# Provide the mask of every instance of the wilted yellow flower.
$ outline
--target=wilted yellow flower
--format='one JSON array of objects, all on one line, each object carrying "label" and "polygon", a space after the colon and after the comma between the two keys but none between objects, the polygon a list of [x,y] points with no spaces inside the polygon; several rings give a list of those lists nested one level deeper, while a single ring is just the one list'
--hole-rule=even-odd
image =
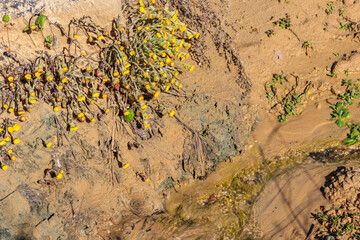
[{"label": "wilted yellow flower", "polygon": [[74,127],[70,127],[70,131],[74,131],[78,129],[78,127],[76,126]]},{"label": "wilted yellow flower", "polygon": [[143,8],[145,7],[140,7],[139,9],[140,13],[146,14],[148,12]]},{"label": "wilted yellow flower", "polygon": [[125,169],[128,167],[129,167],[129,163],[125,163],[127,164],[124,164],[122,168]]},{"label": "wilted yellow flower", "polygon": [[81,96],[77,98],[77,101],[80,102],[86,100],[86,97],[85,96]]},{"label": "wilted yellow flower", "polygon": [[155,91],[154,96],[155,99],[159,97],[160,93],[161,92],[156,92]]},{"label": "wilted yellow flower", "polygon": [[83,50],[81,50],[80,53],[81,57],[86,57],[87,55],[85,51]]}]

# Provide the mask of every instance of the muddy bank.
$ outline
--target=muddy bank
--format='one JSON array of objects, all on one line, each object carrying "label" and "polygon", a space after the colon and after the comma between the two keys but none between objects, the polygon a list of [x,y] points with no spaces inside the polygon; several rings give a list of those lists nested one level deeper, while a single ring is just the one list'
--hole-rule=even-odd
[{"label": "muddy bank", "polygon": [[[28,239],[78,239],[129,238],[137,224],[150,216],[156,216],[166,211],[165,202],[173,189],[186,180],[205,178],[223,161],[240,153],[245,147],[248,133],[256,117],[248,114],[247,97],[251,86],[250,81],[245,75],[240,61],[230,43],[227,33],[223,30],[215,13],[207,10],[201,5],[202,12],[198,13],[197,3],[189,2],[190,9],[175,1],[172,7],[178,7],[185,20],[204,36],[198,46],[193,47],[193,64],[198,64],[198,71],[194,74],[186,73],[182,76],[185,93],[180,97],[164,95],[163,100],[178,111],[177,118],[161,117],[150,133],[137,132],[129,125],[118,126],[115,120],[117,116],[113,112],[98,122],[91,124],[82,124],[77,132],[64,133],[66,116],[53,113],[51,106],[39,102],[33,109],[33,113],[25,116],[29,120],[21,126],[22,130],[18,137],[22,139],[22,143],[14,149],[19,157],[9,164],[9,169],[1,173],[0,188],[1,210],[0,221],[4,223],[0,229],[1,237],[5,239],[23,238]],[[15,18],[28,11],[32,13],[44,7],[43,13],[52,21],[67,24],[73,17],[90,15],[97,24],[107,27],[111,25],[111,19],[120,13],[120,3],[116,1],[109,1],[104,4],[99,1],[43,2],[31,2],[7,2],[2,4],[14,24],[9,30],[9,41],[3,40],[1,47],[3,52],[10,46],[12,51],[22,56],[36,56],[36,50],[43,50],[42,33],[31,34],[32,39],[22,31],[26,21],[22,18]],[[120,147],[121,161],[115,160],[113,152],[109,150],[109,142],[116,140]],[[65,171],[62,180],[47,176],[49,171],[60,167]],[[54,53],[66,46],[66,38],[62,40],[60,32],[55,32],[58,36],[60,46],[49,52]],[[52,148],[45,148],[44,142],[53,142]],[[216,33],[222,33],[213,38],[215,31],[210,25],[216,26]],[[191,24],[192,18],[198,18],[198,24]],[[49,29],[44,29],[44,35],[51,33]],[[123,169],[123,163],[128,163],[130,167]],[[0,30],[4,33],[8,31],[4,28]],[[209,76],[210,69],[214,74]],[[28,19],[28,13],[23,16]],[[228,81],[225,87],[223,81]]]}]

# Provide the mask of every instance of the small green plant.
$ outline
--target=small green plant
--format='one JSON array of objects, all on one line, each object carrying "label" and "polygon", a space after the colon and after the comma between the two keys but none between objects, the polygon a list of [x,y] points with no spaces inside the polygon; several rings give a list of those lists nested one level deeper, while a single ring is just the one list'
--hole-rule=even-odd
[{"label": "small green plant", "polygon": [[332,74],[331,72],[327,74],[327,76],[334,77],[338,76],[337,75],[337,74],[333,72]]},{"label": "small green plant", "polygon": [[53,36],[50,35],[46,37],[45,40],[45,47],[47,47],[49,49],[53,48],[52,47],[53,40]]},{"label": "small green plant", "polygon": [[283,29],[289,29],[291,26],[291,20],[289,14],[285,14],[285,17],[284,18],[280,18],[279,20],[274,22],[274,25],[277,26],[281,27]]},{"label": "small green plant", "polygon": [[334,224],[338,222],[339,218],[338,216],[335,216],[331,218],[330,221],[333,225]]},{"label": "small green plant", "polygon": [[338,236],[342,236],[343,235],[343,231],[340,229],[338,229],[336,233],[334,234]]},{"label": "small green plant", "polygon": [[345,232],[352,232],[354,230],[354,226],[350,224],[345,224],[344,229]]},{"label": "small green plant", "polygon": [[[278,118],[279,122],[284,122],[288,120],[290,115],[298,115],[297,110],[298,106],[302,101],[305,94],[309,93],[307,89],[311,86],[311,82],[307,83],[303,91],[299,93],[295,91],[298,86],[298,82],[296,78],[296,84],[290,87],[287,79],[285,74],[273,74],[271,81],[265,83],[266,97],[271,101],[275,101],[275,105],[271,107],[273,108],[277,106],[281,106],[279,112]],[[280,87],[282,91],[280,91],[281,95],[278,93],[277,86]]]},{"label": "small green plant", "polygon": [[286,80],[287,82],[285,74],[273,74],[273,79],[272,77],[273,82],[277,83],[278,82],[281,84],[283,84]]},{"label": "small green plant", "polygon": [[339,57],[341,56],[340,53],[334,53],[333,52],[334,56]]},{"label": "small green plant", "polygon": [[351,23],[344,23],[340,22],[340,30],[344,31],[349,30],[349,28],[351,25]]},{"label": "small green plant", "polygon": [[268,37],[274,36],[275,34],[274,30],[272,29],[270,29],[265,32]]},{"label": "small green plant", "polygon": [[356,124],[351,127],[350,132],[345,140],[343,140],[343,143],[347,145],[352,145],[359,141],[360,141],[360,124]]},{"label": "small green plant", "polygon": [[346,10],[340,9],[339,12],[339,16],[345,16],[346,14]]},{"label": "small green plant", "polygon": [[308,41],[305,41],[302,46],[304,49],[305,47],[306,53],[306,55],[309,56],[311,55],[312,43]]},{"label": "small green plant", "polygon": [[337,103],[332,105],[331,107],[333,110],[332,115],[331,113],[332,118],[330,120],[335,122],[338,127],[341,127],[346,125],[345,119],[346,119],[351,116],[346,105],[346,103],[341,102],[337,102]]},{"label": "small green plant", "polygon": [[2,22],[8,23],[10,21],[10,17],[6,14],[5,14],[2,19],[4,21]]},{"label": "small green plant", "polygon": [[330,15],[331,14],[332,14],[335,9],[335,4],[331,3],[327,3],[327,9],[325,10],[326,14]]},{"label": "small green plant", "polygon": [[317,220],[321,223],[322,223],[329,217],[325,214],[319,213],[316,215],[316,220]]},{"label": "small green plant", "polygon": [[303,43],[303,47],[306,48],[311,47],[312,43],[308,41],[306,41]]},{"label": "small green plant", "polygon": [[348,106],[353,104],[353,100],[360,97],[360,83],[353,83],[349,76],[349,71],[347,68],[344,72],[347,78],[342,81],[342,86],[346,86],[345,93],[338,94],[339,101],[331,106],[331,108],[333,111],[331,115],[332,118],[330,120],[335,122],[338,127],[347,126],[350,128],[350,132],[347,134],[347,138],[342,142],[347,145],[352,145],[359,141],[360,141],[360,124],[351,124],[345,120],[351,116],[348,110]]}]

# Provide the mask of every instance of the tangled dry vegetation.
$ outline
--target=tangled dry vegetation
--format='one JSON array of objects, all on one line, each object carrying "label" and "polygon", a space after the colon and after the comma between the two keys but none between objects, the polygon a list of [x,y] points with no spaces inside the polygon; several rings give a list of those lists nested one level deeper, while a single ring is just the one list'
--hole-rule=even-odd
[{"label": "tangled dry vegetation", "polygon": [[[16,136],[16,132],[21,128],[19,122],[26,121],[25,115],[31,113],[34,105],[38,101],[42,101],[52,106],[58,123],[58,117],[65,121],[68,126],[61,131],[77,131],[80,122],[94,122],[102,119],[103,115],[112,110],[119,116],[123,124],[130,123],[133,127],[146,131],[151,129],[151,122],[158,117],[168,114],[171,118],[176,112],[159,99],[162,93],[168,93],[177,96],[184,95],[179,77],[184,70],[193,71],[195,67],[184,62],[189,56],[188,51],[194,40],[198,38],[200,34],[189,29],[178,17],[178,11],[170,11],[167,5],[163,5],[152,0],[137,1],[128,1],[122,4],[123,16],[115,18],[112,22],[112,29],[106,29],[98,25],[88,16],[71,20],[66,29],[57,22],[51,22],[47,17],[40,13],[30,18],[29,23],[23,30],[24,34],[28,34],[32,40],[31,33],[35,31],[42,32],[44,28],[50,28],[52,35],[44,36],[44,47],[48,49],[56,48],[59,43],[60,36],[54,35],[54,28],[61,32],[61,37],[66,39],[68,46],[59,53],[51,53],[47,50],[41,51],[35,59],[21,58],[9,45],[6,51],[7,63],[0,67],[0,74],[2,79],[0,83],[2,111],[6,116],[2,118],[0,142],[2,155],[1,166],[4,171],[8,168],[7,160],[14,160],[16,156],[10,143],[17,144],[21,142]],[[6,28],[13,27],[9,16],[5,15],[2,20]],[[56,173],[58,179],[62,177],[63,170],[59,169]],[[52,143],[43,141],[44,147],[51,147]],[[89,45],[96,47],[96,51],[87,50]]]}]

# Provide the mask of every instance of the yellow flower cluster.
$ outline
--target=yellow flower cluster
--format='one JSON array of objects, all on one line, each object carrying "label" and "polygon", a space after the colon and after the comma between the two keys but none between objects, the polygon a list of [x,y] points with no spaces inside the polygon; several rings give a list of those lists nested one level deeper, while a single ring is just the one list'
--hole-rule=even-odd
[{"label": "yellow flower cluster", "polygon": [[[195,69],[195,65],[189,65],[183,62],[190,56],[187,51],[192,46],[193,40],[199,38],[200,34],[189,29],[187,25],[181,22],[178,16],[179,12],[177,10],[173,12],[169,11],[167,7],[162,8],[155,5],[155,1],[141,0],[136,3],[128,5],[124,10],[129,12],[135,20],[131,22],[122,23],[120,18],[117,19],[117,35],[114,43],[107,48],[106,51],[118,56],[114,71],[112,76],[117,77],[122,73],[122,78],[116,84],[124,88],[129,96],[131,107],[135,113],[134,117],[143,122],[144,129],[150,127],[150,114],[147,106],[157,102],[161,92],[175,91],[183,87],[178,78],[183,68],[191,72]],[[172,109],[168,115],[172,117],[175,113]],[[153,97],[144,99],[144,95]],[[124,116],[127,116],[128,112],[124,110]],[[145,105],[144,100],[150,102]],[[128,35],[130,31],[132,35]]]}]

